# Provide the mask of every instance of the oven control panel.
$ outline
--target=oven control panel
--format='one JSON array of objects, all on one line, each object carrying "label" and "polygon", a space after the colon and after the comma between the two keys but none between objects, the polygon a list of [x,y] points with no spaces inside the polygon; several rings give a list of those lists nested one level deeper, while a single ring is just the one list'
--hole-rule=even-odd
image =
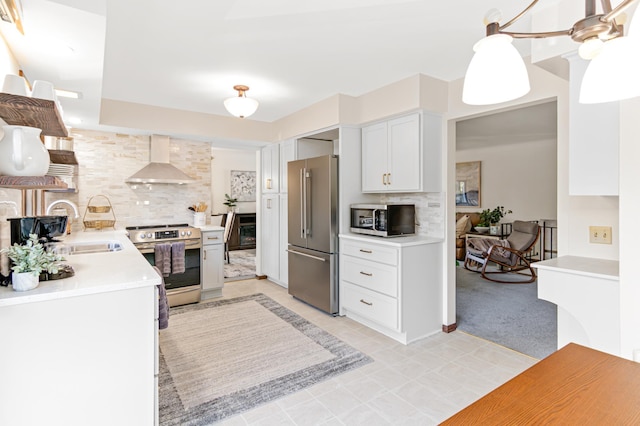
[{"label": "oven control panel", "polygon": [[131,241],[135,243],[159,241],[170,241],[192,239],[199,239],[201,235],[199,229],[191,227],[177,228],[165,228],[161,229],[134,229],[128,230],[128,234]]},{"label": "oven control panel", "polygon": [[163,239],[173,239],[178,238],[179,234],[179,230],[168,230],[164,231],[159,231],[155,232],[155,238],[156,240]]}]

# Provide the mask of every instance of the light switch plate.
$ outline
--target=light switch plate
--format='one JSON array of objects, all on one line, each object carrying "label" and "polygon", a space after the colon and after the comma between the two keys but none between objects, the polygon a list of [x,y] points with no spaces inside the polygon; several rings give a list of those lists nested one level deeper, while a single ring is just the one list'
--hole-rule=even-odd
[{"label": "light switch plate", "polygon": [[608,226],[589,226],[589,242],[599,244],[612,244],[612,227]]}]

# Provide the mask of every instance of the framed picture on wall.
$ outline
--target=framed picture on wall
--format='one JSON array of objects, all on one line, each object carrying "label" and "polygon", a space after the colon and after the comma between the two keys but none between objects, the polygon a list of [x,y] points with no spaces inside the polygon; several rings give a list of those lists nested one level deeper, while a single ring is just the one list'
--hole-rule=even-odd
[{"label": "framed picture on wall", "polygon": [[256,202],[256,171],[240,171],[232,170],[230,173],[230,189],[231,197],[236,199],[240,202]]},{"label": "framed picture on wall", "polygon": [[466,162],[456,163],[456,206],[467,206],[480,207],[480,193],[481,183],[480,179],[481,173],[481,161],[475,161],[473,162]]}]

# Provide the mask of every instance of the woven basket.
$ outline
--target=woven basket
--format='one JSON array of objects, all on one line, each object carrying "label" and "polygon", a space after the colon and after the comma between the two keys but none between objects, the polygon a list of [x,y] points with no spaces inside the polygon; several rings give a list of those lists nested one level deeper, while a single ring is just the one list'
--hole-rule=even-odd
[{"label": "woven basket", "polygon": [[115,224],[115,220],[93,220],[89,221],[83,221],[85,228],[100,229],[104,228],[113,227]]},{"label": "woven basket", "polygon": [[111,206],[88,206],[87,208],[90,213],[106,213],[110,212],[111,208]]}]

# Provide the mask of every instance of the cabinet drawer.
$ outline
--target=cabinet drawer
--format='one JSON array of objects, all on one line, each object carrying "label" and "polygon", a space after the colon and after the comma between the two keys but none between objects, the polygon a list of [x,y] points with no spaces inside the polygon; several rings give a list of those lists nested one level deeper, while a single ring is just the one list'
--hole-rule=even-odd
[{"label": "cabinet drawer", "polygon": [[393,297],[397,297],[397,267],[382,264],[349,256],[343,256],[343,268],[342,273],[344,279],[352,283],[357,284],[368,289],[377,291]]},{"label": "cabinet drawer", "polygon": [[397,330],[398,320],[397,299],[383,295],[343,281],[342,283],[343,289],[343,299],[342,303],[344,308],[372,321],[391,329]]},{"label": "cabinet drawer", "polygon": [[398,261],[398,250],[391,247],[387,247],[375,244],[371,244],[366,242],[343,240],[343,248],[342,253],[348,255],[357,257],[363,259],[384,263],[390,265],[396,266]]},{"label": "cabinet drawer", "polygon": [[220,244],[224,243],[223,242],[223,231],[205,231],[207,232],[202,232],[202,241],[203,245]]}]

